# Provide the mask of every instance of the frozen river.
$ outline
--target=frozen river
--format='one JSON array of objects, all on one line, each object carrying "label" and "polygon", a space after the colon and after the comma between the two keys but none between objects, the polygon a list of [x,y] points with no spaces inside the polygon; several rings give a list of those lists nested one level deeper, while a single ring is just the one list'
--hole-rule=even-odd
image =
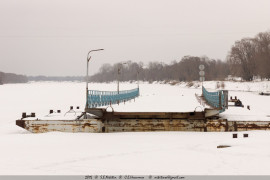
[{"label": "frozen river", "polygon": [[[57,174],[65,175],[74,174],[84,175],[91,174],[171,174],[194,175],[200,174],[207,175],[221,175],[225,174],[234,175],[258,175],[269,174],[270,150],[270,131],[255,131],[249,132],[249,138],[243,138],[243,132],[238,133],[239,139],[232,139],[232,133],[194,132],[146,132],[93,134],[87,133],[62,133],[58,132],[39,134],[32,134],[15,125],[15,120],[21,117],[21,112],[34,113],[42,116],[49,113],[49,109],[66,111],[71,106],[85,107],[85,83],[52,82],[46,83],[11,84],[0,86],[0,105],[1,109],[0,124],[0,174],[42,174],[46,175]],[[199,105],[195,97],[195,93],[201,93],[201,88],[187,88],[180,85],[174,86],[159,84],[140,84],[141,96],[127,103],[113,106],[115,111],[192,111]],[[251,111],[244,108],[231,108],[224,113],[224,117],[261,118],[267,118],[269,114],[270,97],[264,96],[259,96],[254,92],[247,92],[231,91],[230,95],[239,97],[245,105],[251,105]],[[89,84],[90,89],[105,90],[116,90],[116,84]],[[137,84],[120,84],[120,90],[135,88]],[[218,150],[217,145],[230,145],[231,147]]]}]

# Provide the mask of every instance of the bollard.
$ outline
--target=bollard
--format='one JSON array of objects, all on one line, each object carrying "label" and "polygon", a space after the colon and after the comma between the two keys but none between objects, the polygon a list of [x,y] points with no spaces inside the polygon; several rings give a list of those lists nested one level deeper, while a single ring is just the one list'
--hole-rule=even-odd
[{"label": "bollard", "polygon": [[73,106],[70,106],[70,110],[73,110]]},{"label": "bollard", "polygon": [[77,110],[78,109],[81,107],[77,106]]},{"label": "bollard", "polygon": [[22,114],[22,118],[26,118],[26,112],[23,112]]},{"label": "bollard", "polygon": [[241,101],[239,99],[235,102],[235,106],[237,106],[241,107],[243,105]]},{"label": "bollard", "polygon": [[51,110],[50,109],[49,114],[52,114],[53,112],[53,110]]},{"label": "bollard", "polygon": [[248,105],[247,104],[247,109],[250,110],[250,106]]},{"label": "bollard", "polygon": [[35,117],[35,113],[33,111],[31,114],[31,117]]},{"label": "bollard", "polygon": [[233,138],[237,138],[237,134],[233,134]]},{"label": "bollard", "polygon": [[243,134],[243,137],[246,138],[248,137],[248,134]]},{"label": "bollard", "polygon": [[61,110],[57,110],[57,113],[61,113]]}]

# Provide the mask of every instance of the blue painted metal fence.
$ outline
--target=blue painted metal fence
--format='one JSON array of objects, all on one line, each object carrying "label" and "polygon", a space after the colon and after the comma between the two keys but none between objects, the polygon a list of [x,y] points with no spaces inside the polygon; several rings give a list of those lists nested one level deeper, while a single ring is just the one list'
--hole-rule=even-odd
[{"label": "blue painted metal fence", "polygon": [[105,105],[115,104],[130,100],[131,99],[133,99],[139,96],[139,88],[134,89],[130,90],[119,91],[119,95],[117,91],[105,91],[89,90],[88,93],[88,108],[93,108],[101,106],[107,106]]},{"label": "blue painted metal fence", "polygon": [[228,91],[220,90],[216,92],[211,92],[207,91],[203,86],[202,88],[204,100],[205,99],[209,105],[217,109],[220,109],[220,113],[224,112],[227,107],[228,109]]}]

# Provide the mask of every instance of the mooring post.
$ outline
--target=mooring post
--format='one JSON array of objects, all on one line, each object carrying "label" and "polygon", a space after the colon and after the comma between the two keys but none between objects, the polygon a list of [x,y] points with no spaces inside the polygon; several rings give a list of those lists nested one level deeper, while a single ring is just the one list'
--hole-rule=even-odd
[{"label": "mooring post", "polygon": [[35,117],[35,113],[33,111],[31,114],[31,117]]},{"label": "mooring post", "polygon": [[24,117],[25,119],[27,115],[26,112],[23,112],[22,115],[22,120]]}]

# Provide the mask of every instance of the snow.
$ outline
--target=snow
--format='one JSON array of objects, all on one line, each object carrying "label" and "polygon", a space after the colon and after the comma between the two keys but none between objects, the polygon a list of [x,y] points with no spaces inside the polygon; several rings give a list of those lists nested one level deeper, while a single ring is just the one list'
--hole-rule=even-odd
[{"label": "snow", "polygon": [[[229,120],[238,121],[270,121],[270,112],[269,108],[270,100],[270,96],[263,96],[259,95],[259,92],[266,91],[270,90],[270,81],[254,82],[238,82],[226,81],[224,90],[229,90],[229,96],[236,97],[241,100],[245,107],[235,107],[231,106],[224,112],[220,114],[220,116]],[[222,89],[216,89],[216,81],[207,81],[203,84],[208,90],[213,91],[220,90]],[[200,89],[200,82],[194,82],[194,86],[190,88]],[[179,86],[185,88],[187,83],[181,83]],[[250,110],[247,109],[248,104],[250,106]]]},{"label": "snow", "polygon": [[[194,111],[196,107],[200,105],[195,97],[195,93],[200,94],[202,90],[198,89],[179,88],[171,86],[164,84],[144,84],[140,86],[140,97],[135,99],[135,104],[133,99],[125,104],[116,105],[112,105],[115,111],[122,111],[150,112],[187,112]],[[202,110],[198,108],[198,110]],[[128,84],[123,84],[126,85]]]},{"label": "snow", "polygon": [[[43,82],[44,83],[8,84],[0,87],[0,103],[1,107],[0,126],[0,175],[7,175],[56,175],[119,174],[145,175],[170,174],[195,175],[269,175],[270,149],[270,131],[260,131],[238,132],[239,139],[232,139],[232,132],[143,132],[121,133],[67,133],[55,132],[40,134],[33,134],[15,125],[15,120],[20,118],[22,112],[34,112],[39,116],[45,116],[49,114],[49,110],[61,110],[62,114],[68,111],[70,106],[80,106],[82,109],[85,105],[85,83],[55,82]],[[146,83],[140,83],[141,96],[125,104],[113,105],[114,111],[193,111],[199,104],[194,96],[201,93],[200,87],[194,81],[194,86],[187,88],[185,82],[174,86],[157,83],[150,84]],[[259,96],[257,92],[261,91],[260,87],[267,87],[268,82],[245,83],[237,82],[226,82],[225,89],[229,88],[229,95],[240,98],[245,107],[231,107],[223,113],[223,117],[228,117],[234,120],[240,119],[249,120],[267,120],[270,114],[269,109],[270,101],[269,96]],[[116,90],[116,84],[91,83],[88,88],[103,90]],[[135,88],[137,84],[121,83],[120,90]],[[215,82],[204,82],[205,87],[215,91]],[[216,148],[220,145],[227,145],[232,146],[227,148]],[[249,138],[243,138],[243,133],[249,133]],[[251,110],[247,110],[246,105],[250,105]]]}]

